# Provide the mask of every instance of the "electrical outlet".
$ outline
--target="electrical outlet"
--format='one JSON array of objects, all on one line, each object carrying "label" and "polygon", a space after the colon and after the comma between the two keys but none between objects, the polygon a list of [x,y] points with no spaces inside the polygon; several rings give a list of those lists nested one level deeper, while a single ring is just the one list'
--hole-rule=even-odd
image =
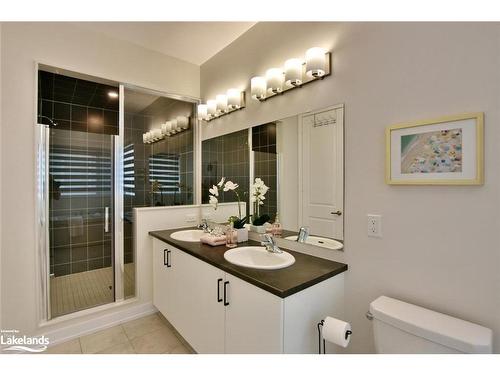
[{"label": "electrical outlet", "polygon": [[371,237],[382,237],[382,216],[380,215],[369,215],[371,214],[367,215],[367,235]]},{"label": "electrical outlet", "polygon": [[196,216],[195,214],[187,214],[186,217],[186,222],[188,223],[192,223],[197,221]]}]

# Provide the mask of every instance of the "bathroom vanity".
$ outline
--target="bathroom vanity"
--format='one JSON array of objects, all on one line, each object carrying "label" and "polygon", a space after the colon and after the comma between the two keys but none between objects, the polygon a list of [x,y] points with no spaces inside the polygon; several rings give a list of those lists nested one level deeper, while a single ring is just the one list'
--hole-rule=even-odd
[{"label": "bathroom vanity", "polygon": [[[224,253],[229,249],[224,246],[213,247],[196,242],[188,242],[172,239],[170,235],[178,230],[151,231],[153,258],[153,303],[192,347],[199,353],[318,353],[318,337],[317,324],[328,315],[343,317],[344,275],[348,265],[281,248],[295,257],[295,263],[289,267],[275,270],[263,270],[237,266],[225,260]],[[260,246],[259,242],[249,241],[240,246]]]}]

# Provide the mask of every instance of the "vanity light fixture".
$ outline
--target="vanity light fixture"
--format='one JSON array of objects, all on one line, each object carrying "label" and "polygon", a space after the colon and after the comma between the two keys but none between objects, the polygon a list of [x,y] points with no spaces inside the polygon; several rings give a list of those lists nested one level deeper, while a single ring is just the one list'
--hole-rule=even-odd
[{"label": "vanity light fixture", "polygon": [[254,100],[264,101],[276,95],[298,87],[301,87],[306,84],[325,77],[331,75],[331,53],[320,47],[314,47],[307,50],[305,56],[305,62],[299,58],[293,58],[286,60],[283,68],[273,68],[267,70],[265,78],[258,76],[251,78],[251,95]]},{"label": "vanity light fixture", "polygon": [[226,94],[222,94],[216,95],[216,99],[207,100],[206,104],[198,104],[198,119],[203,120],[208,122],[212,120],[236,111],[245,107],[245,92],[238,89],[233,88],[228,90]]},{"label": "vanity light fixture", "polygon": [[165,138],[165,137],[169,137],[175,134],[183,131],[189,129],[190,122],[189,117],[185,116],[177,116],[176,118],[171,120],[167,121],[158,128],[153,129],[143,134],[143,143],[150,144],[161,140]]}]

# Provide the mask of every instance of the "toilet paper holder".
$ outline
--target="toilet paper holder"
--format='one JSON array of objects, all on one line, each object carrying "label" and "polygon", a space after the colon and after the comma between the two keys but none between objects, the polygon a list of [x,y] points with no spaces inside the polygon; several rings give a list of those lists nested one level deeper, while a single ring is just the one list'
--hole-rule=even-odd
[{"label": "toilet paper holder", "polygon": [[[323,319],[317,324],[318,334],[318,354],[326,354],[326,343],[324,339],[322,339],[322,329],[325,321]],[[345,338],[347,341],[348,336],[352,334],[352,330],[347,330],[345,333]]]}]

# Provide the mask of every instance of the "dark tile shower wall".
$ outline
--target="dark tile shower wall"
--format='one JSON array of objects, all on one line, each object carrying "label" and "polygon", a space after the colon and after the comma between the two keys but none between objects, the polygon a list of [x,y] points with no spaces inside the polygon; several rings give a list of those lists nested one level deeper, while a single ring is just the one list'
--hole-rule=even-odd
[{"label": "dark tile shower wall", "polygon": [[260,207],[260,214],[268,214],[274,220],[277,210],[277,189],[278,185],[277,174],[276,130],[276,123],[270,123],[252,128],[252,149],[254,152],[254,176],[262,179],[269,189],[265,197],[264,205]]},{"label": "dark tile shower wall", "polygon": [[39,123],[50,124],[49,118],[55,121],[59,129],[114,135],[118,135],[118,99],[109,97],[108,92],[118,92],[118,88],[97,83],[47,72],[39,71],[39,92],[38,105]]},{"label": "dark tile shower wall", "polygon": [[[248,191],[249,193],[249,157],[248,130],[244,130],[203,141],[202,144],[202,203],[208,203],[209,199],[208,189],[217,184],[223,176],[239,185],[238,191],[240,194],[241,198],[248,206],[249,202]],[[233,192],[219,192],[219,202],[235,202],[237,199]]]}]

